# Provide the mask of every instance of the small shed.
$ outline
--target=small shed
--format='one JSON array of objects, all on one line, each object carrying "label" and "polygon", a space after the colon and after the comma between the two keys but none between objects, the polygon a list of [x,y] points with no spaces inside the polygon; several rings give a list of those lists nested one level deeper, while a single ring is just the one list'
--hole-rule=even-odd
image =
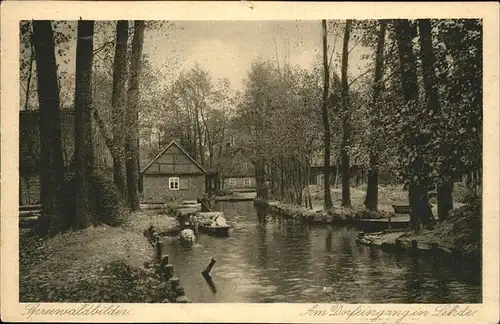
[{"label": "small shed", "polygon": [[173,141],[164,149],[141,171],[142,189],[142,200],[146,203],[162,203],[171,198],[180,198],[184,200],[196,200],[196,198],[203,195],[205,191],[206,177],[207,171],[197,162],[176,142]]}]

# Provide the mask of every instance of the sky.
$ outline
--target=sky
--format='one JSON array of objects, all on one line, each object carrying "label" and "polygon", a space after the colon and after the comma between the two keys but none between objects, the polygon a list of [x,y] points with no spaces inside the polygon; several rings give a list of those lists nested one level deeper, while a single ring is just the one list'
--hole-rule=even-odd
[{"label": "sky", "polygon": [[[175,79],[181,71],[189,70],[197,63],[209,72],[213,79],[226,78],[230,81],[233,88],[240,91],[244,89],[244,81],[254,60],[261,58],[277,61],[282,65],[286,56],[291,64],[310,70],[315,62],[320,62],[322,50],[321,21],[224,21],[172,21],[174,27],[170,26],[151,30],[147,29],[145,33],[143,53],[147,54],[152,64],[156,68],[161,69],[167,61],[175,69],[166,72],[164,78]],[[357,45],[349,55],[349,77],[354,78],[366,69],[366,64],[371,62],[361,59],[361,55],[371,53],[370,49]],[[67,64],[61,64],[59,68],[73,75],[75,70],[76,44],[76,32],[69,44],[69,60]],[[342,29],[340,29],[335,48],[336,55],[340,56],[342,45]],[[334,35],[329,35],[329,49],[333,49]],[[114,24],[110,26],[109,35],[114,35]],[[334,68],[340,76],[340,64]]]},{"label": "sky", "polygon": [[[177,21],[174,28],[164,31],[148,31],[145,36],[144,47],[144,52],[149,54],[154,65],[160,68],[168,57],[180,56],[178,70],[188,69],[194,66],[195,62],[199,63],[201,67],[207,69],[213,78],[225,77],[230,81],[234,89],[242,90],[244,86],[244,80],[253,61],[259,57],[276,61],[278,57],[281,65],[285,61],[285,56],[289,56],[289,62],[310,70],[313,65],[314,61],[320,59],[322,39],[320,21]],[[355,78],[368,62],[361,60],[361,55],[371,50],[358,46],[350,54],[350,75]],[[338,37],[335,52],[340,55],[342,37]],[[329,43],[333,43],[332,36]]]},{"label": "sky", "polygon": [[[322,32],[320,20],[286,21],[282,20],[252,21],[219,21],[173,21],[161,28],[146,29],[145,34],[143,51],[148,57],[153,67],[162,71],[161,80],[168,84],[176,79],[180,72],[189,70],[197,63],[204,69],[208,71],[213,80],[226,77],[235,91],[244,91],[244,81],[254,60],[261,58],[276,61],[282,66],[287,56],[289,63],[311,71],[314,64],[321,64],[322,46]],[[360,58],[364,54],[370,54],[373,50],[358,45],[354,46],[355,41],[351,41],[349,46],[352,50],[349,55],[349,81],[367,70],[367,65],[373,62]],[[66,72],[68,76],[75,74],[76,43],[76,22],[70,22],[73,30],[68,46],[68,54],[63,57],[56,57],[60,71]],[[334,42],[337,62],[333,62],[333,70],[340,75],[340,56],[342,48],[343,26],[335,32],[330,32],[328,41],[331,53]],[[102,33],[104,24],[96,24],[95,32],[100,34],[96,39],[107,39],[114,37],[115,24],[106,25],[105,38]],[[74,78],[68,80],[72,87],[67,92],[71,98],[74,91]],[[32,105],[36,105],[36,96],[31,96]],[[21,94],[21,107],[23,107],[25,97]],[[95,39],[94,48],[101,45]],[[162,70],[165,65],[171,68]],[[69,103],[73,100],[68,97]]]}]

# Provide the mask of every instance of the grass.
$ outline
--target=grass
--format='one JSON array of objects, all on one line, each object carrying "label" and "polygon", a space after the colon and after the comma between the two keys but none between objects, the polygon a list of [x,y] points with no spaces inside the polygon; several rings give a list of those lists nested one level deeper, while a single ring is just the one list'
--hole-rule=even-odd
[{"label": "grass", "polygon": [[168,294],[166,284],[155,273],[153,268],[144,268],[144,264],[153,264],[154,251],[143,235],[143,231],[152,224],[158,226],[168,226],[175,224],[174,220],[166,215],[156,215],[151,212],[140,211],[133,214],[127,224],[122,227],[111,227],[107,225],[62,233],[50,238],[39,238],[29,230],[21,230],[20,237],[20,302],[165,302]]},{"label": "grass", "polygon": [[439,222],[433,230],[425,230],[418,234],[408,232],[403,236],[407,240],[415,239],[420,242],[425,244],[436,243],[445,248],[452,249],[459,246],[465,254],[469,256],[478,256],[481,250],[482,216],[482,204],[480,199],[472,199],[464,205],[451,211],[449,217],[446,221]]},{"label": "grass", "polygon": [[[387,213],[394,213],[393,205],[408,205],[408,191],[403,189],[403,185],[380,185],[378,189],[378,207],[379,211]],[[361,211],[365,209],[364,202],[366,194],[366,185],[362,185],[357,187],[351,187],[350,192],[352,209],[356,211]],[[453,194],[454,202],[456,208],[463,206],[464,201],[470,196],[470,194],[464,184],[455,182]],[[322,208],[324,204],[323,191],[322,187],[316,186],[310,186],[311,194],[313,202],[313,207]],[[342,189],[340,187],[331,189],[332,200],[335,208],[341,205],[342,201]],[[433,206],[433,211],[434,215],[437,215],[437,204],[435,199],[431,199],[430,201]]]}]

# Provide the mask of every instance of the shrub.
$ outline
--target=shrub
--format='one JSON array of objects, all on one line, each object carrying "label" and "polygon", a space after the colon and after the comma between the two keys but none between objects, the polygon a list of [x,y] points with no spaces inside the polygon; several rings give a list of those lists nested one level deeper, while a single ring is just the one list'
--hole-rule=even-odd
[{"label": "shrub", "polygon": [[461,203],[465,203],[470,199],[474,197],[474,195],[470,188],[465,184],[461,182],[455,182],[454,185],[453,190],[453,194],[455,201]]}]

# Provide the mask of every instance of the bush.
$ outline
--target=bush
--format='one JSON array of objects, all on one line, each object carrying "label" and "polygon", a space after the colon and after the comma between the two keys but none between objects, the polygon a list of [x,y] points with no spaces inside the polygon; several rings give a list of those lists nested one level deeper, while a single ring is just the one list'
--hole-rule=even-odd
[{"label": "bush", "polygon": [[435,233],[438,237],[448,238],[453,245],[460,246],[468,256],[479,255],[482,244],[482,203],[480,198],[476,197],[468,200],[465,205],[450,212],[449,218],[437,226]]},{"label": "bush", "polygon": [[455,201],[461,203],[465,203],[469,200],[475,196],[470,188],[465,184],[461,182],[454,182],[453,194]]},{"label": "bush", "polygon": [[[125,203],[120,197],[112,179],[104,171],[95,171],[91,177],[91,189],[95,196],[97,221],[114,227],[122,225],[127,221],[130,213],[125,205]],[[63,203],[63,210],[64,218],[68,222],[67,227],[70,227],[73,220],[76,214],[76,201],[75,174],[68,174],[66,178],[60,194],[61,199]]]},{"label": "bush", "polygon": [[48,284],[43,278],[38,277],[31,281],[23,283],[20,292],[20,300],[23,302],[59,302],[82,303],[165,303],[172,300],[172,292],[170,283],[162,280],[153,272],[140,268],[135,268],[120,260],[114,260],[101,266],[95,274],[86,275],[77,277],[72,277],[70,281],[63,283],[59,281]]}]

